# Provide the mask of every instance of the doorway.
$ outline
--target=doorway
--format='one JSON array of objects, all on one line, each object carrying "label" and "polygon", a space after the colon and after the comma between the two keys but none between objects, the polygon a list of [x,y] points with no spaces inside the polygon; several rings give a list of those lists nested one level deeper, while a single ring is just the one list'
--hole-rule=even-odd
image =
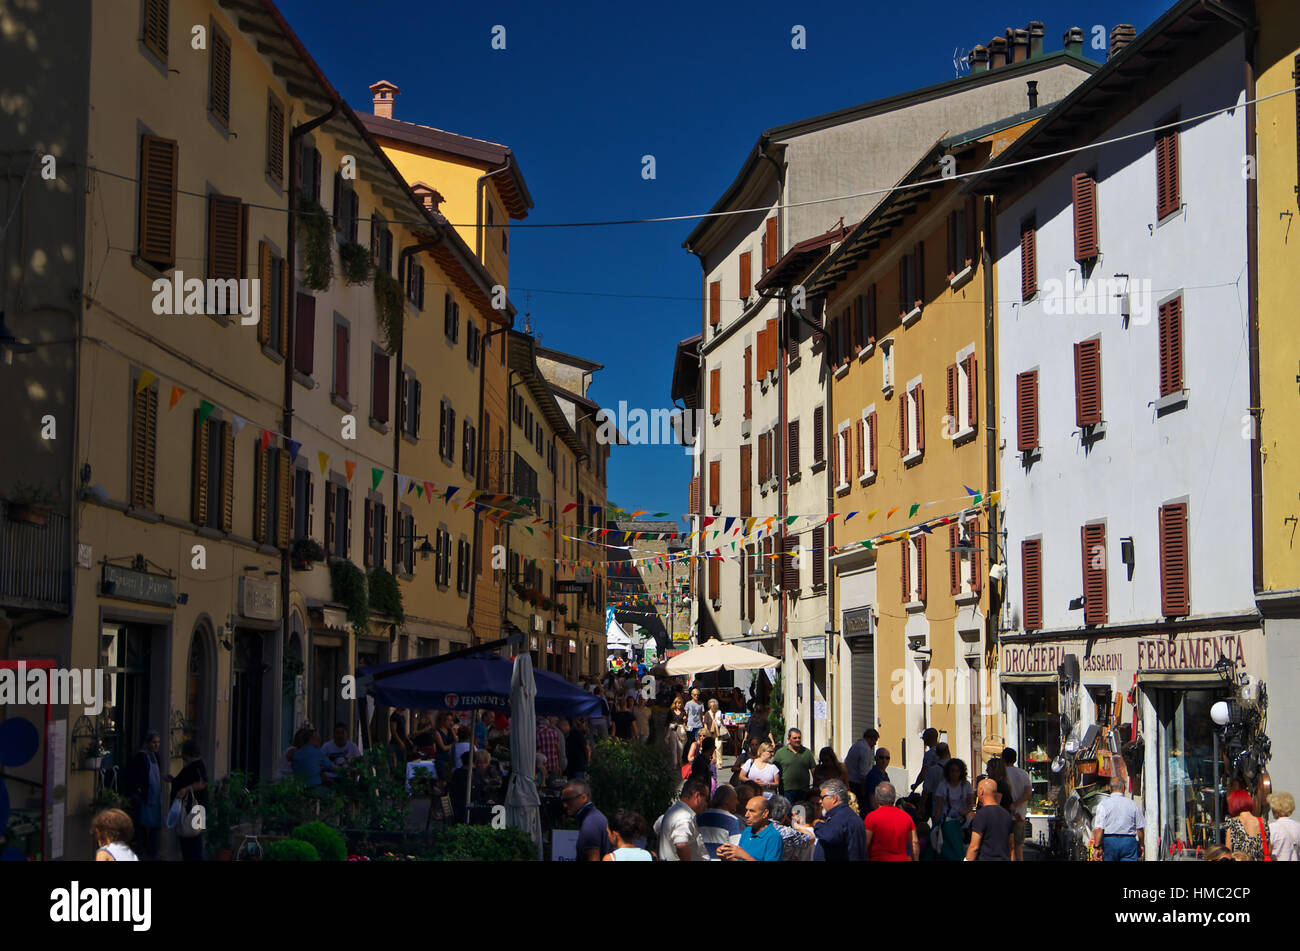
[{"label": "doorway", "polygon": [[240,629],[235,633],[233,659],[233,683],[231,695],[231,769],[246,772],[254,781],[259,774],[262,757],[263,716],[263,696],[265,677],[268,667],[263,658],[263,637],[259,632]]}]

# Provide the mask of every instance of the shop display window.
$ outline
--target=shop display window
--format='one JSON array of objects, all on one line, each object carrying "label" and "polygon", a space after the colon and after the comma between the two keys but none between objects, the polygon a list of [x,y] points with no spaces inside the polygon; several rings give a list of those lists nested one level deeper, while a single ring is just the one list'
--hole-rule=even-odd
[{"label": "shop display window", "polygon": [[1205,847],[1214,843],[1213,736],[1210,709],[1221,692],[1208,689],[1160,690],[1154,694],[1160,726],[1159,769],[1160,835],[1164,850],[1176,849],[1179,842],[1186,848]]},{"label": "shop display window", "polygon": [[1031,775],[1032,791],[1027,807],[1028,813],[1035,816],[1050,816],[1056,813],[1056,797],[1063,774],[1052,771],[1052,764],[1060,752],[1060,727],[1059,696],[1056,683],[1039,685],[1027,685],[1015,689],[1015,698],[1019,714],[1018,748],[1022,767]]}]

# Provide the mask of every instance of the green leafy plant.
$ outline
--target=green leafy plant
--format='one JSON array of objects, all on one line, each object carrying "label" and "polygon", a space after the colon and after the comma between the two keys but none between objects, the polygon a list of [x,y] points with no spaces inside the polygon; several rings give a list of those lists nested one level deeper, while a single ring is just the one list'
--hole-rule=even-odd
[{"label": "green leafy plant", "polygon": [[130,803],[127,797],[110,788],[104,787],[99,790],[94,799],[93,806],[96,811],[113,808],[120,809],[125,811],[129,809]]},{"label": "green leafy plant", "polygon": [[565,623],[565,631],[577,631],[579,628],[579,623],[575,621],[570,621]]},{"label": "green leafy plant", "polygon": [[344,838],[338,831],[318,820],[295,827],[292,832],[292,838],[309,843],[314,847],[321,861],[345,861],[347,857],[347,850]]},{"label": "green leafy plant", "polygon": [[567,604],[560,603],[556,607],[556,611],[561,617],[566,616],[568,612],[568,608]]},{"label": "green leafy plant", "polygon": [[315,539],[307,537],[295,539],[291,548],[291,558],[296,562],[322,562],[325,558],[324,548]]},{"label": "green leafy plant", "polygon": [[372,747],[366,751],[362,759],[352,761],[355,767],[336,781],[334,790],[345,805],[348,819],[369,830],[382,831],[399,831],[403,829],[409,809],[410,797],[406,789],[404,773],[400,776],[395,773],[386,747]]},{"label": "green leafy plant", "polygon": [[304,194],[299,194],[297,205],[297,220],[300,250],[305,264],[304,283],[314,291],[325,291],[329,289],[333,278],[333,228],[331,218],[319,203]]},{"label": "green leafy plant", "polygon": [[541,608],[545,611],[549,611],[554,607],[552,600],[549,598],[543,598],[541,602]]},{"label": "green leafy plant", "polygon": [[249,811],[252,816],[261,819],[265,830],[269,833],[286,833],[305,819],[310,813],[316,800],[308,791],[301,779],[295,776],[291,776],[274,783],[261,782],[253,794],[253,805]]},{"label": "green leafy plant", "polygon": [[230,834],[233,826],[252,817],[254,797],[248,785],[248,774],[241,771],[235,771],[210,786],[206,822],[208,832],[207,845],[210,858],[215,858],[221,851],[232,847]]},{"label": "green leafy plant", "polygon": [[597,742],[590,762],[587,776],[596,805],[607,817],[619,808],[636,810],[651,823],[670,806],[681,778],[674,773],[666,748],[639,743],[626,743],[610,737]]},{"label": "green leafy plant", "polygon": [[771,701],[769,713],[769,729],[773,737],[782,742],[785,735],[784,692],[781,672],[778,668],[770,694]]},{"label": "green leafy plant", "polygon": [[261,860],[265,862],[312,862],[321,861],[320,856],[315,847],[309,842],[295,838],[291,838],[271,843],[264,848]]},{"label": "green leafy plant", "polygon": [[438,836],[434,854],[437,859],[443,861],[470,861],[493,862],[536,860],[537,846],[529,835],[519,828],[513,827],[498,829],[488,826],[454,825]]},{"label": "green leafy plant", "polygon": [[347,285],[358,285],[367,283],[371,279],[372,269],[371,251],[360,244],[353,242],[348,242],[340,245],[339,254],[344,281]]},{"label": "green leafy plant", "polygon": [[377,315],[382,336],[382,345],[391,354],[395,354],[401,345],[405,304],[401,286],[385,269],[375,269],[373,287],[375,298]]},{"label": "green leafy plant", "polygon": [[368,633],[370,609],[366,577],[362,570],[346,559],[335,559],[330,562],[331,592],[332,600],[345,606],[348,619],[355,633],[362,636]]},{"label": "green leafy plant", "polygon": [[368,575],[369,605],[371,610],[394,618],[400,625],[405,619],[402,593],[396,579],[392,573],[380,566],[373,567]]},{"label": "green leafy plant", "polygon": [[37,508],[49,508],[55,501],[55,496],[44,484],[38,485],[17,481],[5,496],[7,500],[11,505]]}]

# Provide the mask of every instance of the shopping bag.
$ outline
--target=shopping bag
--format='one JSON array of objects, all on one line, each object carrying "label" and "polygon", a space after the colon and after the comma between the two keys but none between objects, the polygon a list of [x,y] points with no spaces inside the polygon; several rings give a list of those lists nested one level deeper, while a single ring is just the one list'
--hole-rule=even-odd
[{"label": "shopping bag", "polygon": [[[180,819],[178,833],[181,837],[188,838],[195,837],[201,834],[206,826],[206,809],[196,801],[192,793],[185,798],[192,803]],[[182,800],[176,799],[173,804],[178,804]]]},{"label": "shopping bag", "polygon": [[166,817],[166,828],[177,828],[180,822],[182,813],[182,805],[181,798],[177,797],[173,801]]}]

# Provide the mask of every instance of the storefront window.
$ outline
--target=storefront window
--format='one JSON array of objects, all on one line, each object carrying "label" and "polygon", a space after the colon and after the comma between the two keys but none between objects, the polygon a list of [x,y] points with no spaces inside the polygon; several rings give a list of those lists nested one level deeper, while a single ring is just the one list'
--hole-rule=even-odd
[{"label": "storefront window", "polygon": [[1160,726],[1159,772],[1160,838],[1166,852],[1177,849],[1180,842],[1184,848],[1206,847],[1214,842],[1213,759],[1213,742],[1210,709],[1218,696],[1216,691],[1208,689],[1158,690],[1155,697]]},{"label": "storefront window", "polygon": [[105,740],[112,748],[112,765],[124,767],[132,754],[142,742],[146,731],[153,727],[149,720],[149,677],[151,666],[151,631],[147,628],[132,625],[108,624],[101,631],[101,664],[109,678],[109,701],[105,711],[110,734]]},{"label": "storefront window", "polygon": [[1056,794],[1062,779],[1062,773],[1052,771],[1052,764],[1060,752],[1060,718],[1057,685],[1052,684],[1028,685],[1015,688],[1013,694],[1019,713],[1019,728],[1018,745],[1023,767],[1030,775],[1033,789],[1027,807],[1029,815],[1048,816],[1056,813]]}]

